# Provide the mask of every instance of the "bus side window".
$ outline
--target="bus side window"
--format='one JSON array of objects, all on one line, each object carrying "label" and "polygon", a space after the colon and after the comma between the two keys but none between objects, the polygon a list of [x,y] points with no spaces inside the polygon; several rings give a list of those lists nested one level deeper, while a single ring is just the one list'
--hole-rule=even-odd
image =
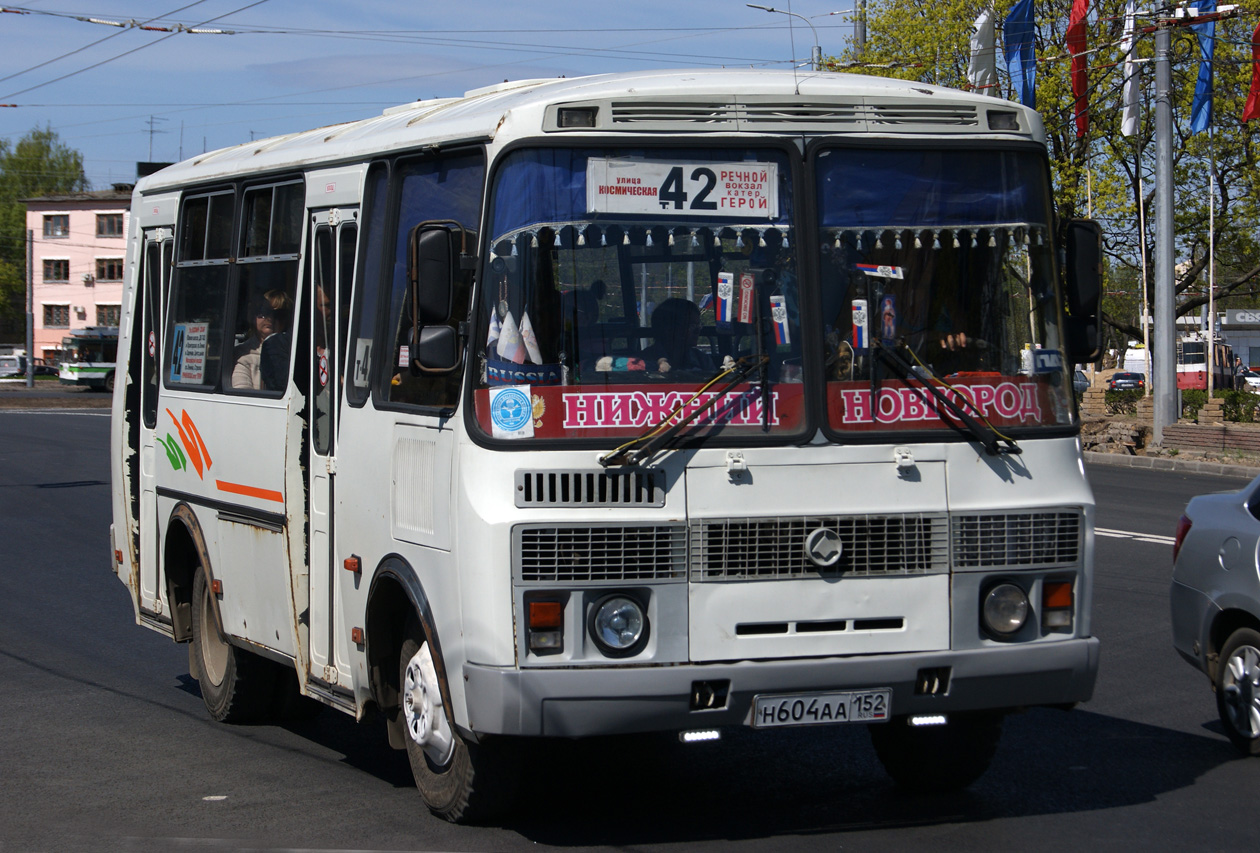
[{"label": "bus side window", "polygon": [[358,261],[360,265],[354,294],[353,325],[345,351],[345,397],[352,406],[361,407],[368,397],[373,348],[379,303],[378,299],[381,288],[386,237],[389,165],[382,163],[373,163],[366,179],[364,209],[364,249]]},{"label": "bus side window", "polygon": [[211,388],[218,385],[226,305],[231,269],[229,260],[233,222],[234,192],[229,190],[185,198],[181,212],[179,250],[171,295],[170,320],[164,352],[164,374],[167,387],[189,386]]},{"label": "bus side window", "polygon": [[[418,223],[436,220],[453,220],[463,225],[469,238],[468,251],[475,252],[475,230],[478,226],[485,173],[482,153],[466,151],[400,163],[398,170],[401,187],[396,224],[388,332],[391,349],[386,370],[382,371],[377,392],[382,403],[448,408],[457,404],[462,377],[460,370],[438,375],[421,374],[411,367],[409,340],[413,324],[412,309],[406,297],[408,291],[407,272],[408,234]],[[451,324],[460,322],[468,318],[471,278],[465,275],[452,300]]]},{"label": "bus side window", "polygon": [[139,306],[143,313],[139,326],[143,368],[141,392],[143,422],[146,428],[152,429],[156,426],[157,414],[157,379],[158,369],[156,357],[160,325],[158,321],[159,287],[163,279],[166,242],[146,242],[141,273],[143,305]]},{"label": "bus side window", "polygon": [[281,395],[287,387],[293,346],[294,310],[298,270],[298,253],[303,213],[303,184],[299,181],[247,189],[244,195],[242,233],[244,245],[239,259],[231,357],[225,386],[233,392],[260,392],[273,396]]}]

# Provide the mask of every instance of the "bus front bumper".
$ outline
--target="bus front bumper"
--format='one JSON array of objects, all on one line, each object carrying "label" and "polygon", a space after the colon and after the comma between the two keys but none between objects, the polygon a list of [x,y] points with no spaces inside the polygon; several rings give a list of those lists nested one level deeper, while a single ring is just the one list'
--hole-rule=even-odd
[{"label": "bus front bumper", "polygon": [[[1091,699],[1098,667],[1099,643],[1096,637],[1052,642],[968,650],[826,658],[634,667],[500,668],[466,663],[463,670],[470,729],[479,734],[573,737],[747,725],[755,695],[892,688],[892,715],[943,713],[1072,704]],[[730,682],[725,707],[692,710],[692,695],[697,683],[711,684]],[[920,692],[927,681],[945,674],[949,686],[941,693]]]}]

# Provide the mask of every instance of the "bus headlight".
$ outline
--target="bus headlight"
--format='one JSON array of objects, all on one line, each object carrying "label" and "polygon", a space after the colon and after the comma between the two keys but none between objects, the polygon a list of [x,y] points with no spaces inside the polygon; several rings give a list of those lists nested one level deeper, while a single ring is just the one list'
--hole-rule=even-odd
[{"label": "bus headlight", "polygon": [[1007,637],[1019,631],[1025,624],[1030,608],[1028,597],[1023,589],[1012,583],[999,583],[990,588],[984,595],[982,606],[982,620],[987,630],[1002,637]]},{"label": "bus headlight", "polygon": [[629,656],[641,650],[648,637],[648,620],[641,604],[627,595],[615,594],[606,597],[597,602],[591,612],[589,629],[591,636],[604,654],[613,657]]}]

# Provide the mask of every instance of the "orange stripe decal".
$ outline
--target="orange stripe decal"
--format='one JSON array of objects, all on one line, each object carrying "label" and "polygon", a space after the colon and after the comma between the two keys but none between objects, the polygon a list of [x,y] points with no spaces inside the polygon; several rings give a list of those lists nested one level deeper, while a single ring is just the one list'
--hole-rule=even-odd
[{"label": "orange stripe decal", "polygon": [[281,492],[273,490],[259,488],[242,484],[233,483],[221,480],[215,480],[216,486],[220,491],[282,503],[284,499]]},{"label": "orange stripe decal", "polygon": [[205,458],[205,466],[208,470],[213,464],[207,448],[197,427],[185,409],[182,413],[184,423],[191,435],[195,440],[201,456]]}]

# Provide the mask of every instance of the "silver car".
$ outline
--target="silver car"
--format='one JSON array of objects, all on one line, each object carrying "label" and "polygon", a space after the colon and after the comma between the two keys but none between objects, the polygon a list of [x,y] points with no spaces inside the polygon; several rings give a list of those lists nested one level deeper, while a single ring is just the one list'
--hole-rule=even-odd
[{"label": "silver car", "polygon": [[1174,569],[1170,598],[1174,645],[1178,653],[1212,680],[1219,714],[1228,737],[1243,754],[1260,755],[1260,568],[1256,562],[1260,541],[1260,476],[1240,491],[1193,497],[1179,522],[1174,545]]}]

